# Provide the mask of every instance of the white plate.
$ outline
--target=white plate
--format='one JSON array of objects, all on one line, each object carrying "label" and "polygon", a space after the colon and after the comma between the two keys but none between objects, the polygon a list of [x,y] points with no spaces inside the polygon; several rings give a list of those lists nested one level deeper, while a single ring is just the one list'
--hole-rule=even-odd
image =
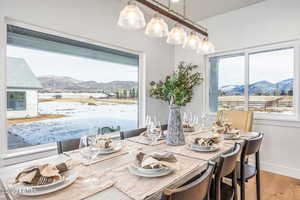
[{"label": "white plate", "polygon": [[46,189],[46,188],[61,184],[61,183],[65,181],[65,177],[63,176],[61,179],[52,183],[44,185],[33,185],[27,184],[21,185],[28,188],[29,187],[33,189]]},{"label": "white plate", "polygon": [[111,148],[107,149],[99,149],[99,155],[102,155],[114,153],[121,150],[122,149],[122,145],[121,144],[117,144],[117,145]]},{"label": "white plate", "polygon": [[239,135],[226,135],[226,134],[222,137],[226,140],[237,140],[241,138],[241,136]]},{"label": "white plate", "polygon": [[154,173],[147,173],[138,169],[134,164],[130,165],[128,167],[129,172],[137,176],[145,177],[149,178],[153,178],[160,177],[168,175],[173,172],[173,169],[169,168],[162,168],[165,170],[160,170]]},{"label": "white plate", "polygon": [[218,150],[219,148],[216,146],[212,146],[206,147],[208,146],[203,147],[198,145],[193,144],[189,144],[188,146],[187,144],[188,149],[199,152],[213,152]]},{"label": "white plate", "polygon": [[64,181],[60,182],[59,184],[51,185],[52,186],[46,185],[49,187],[43,188],[34,188],[30,186],[16,186],[16,188],[15,188],[19,195],[28,196],[38,196],[47,194],[52,193],[65,188],[69,186],[73,183],[75,182],[78,177],[78,172],[77,172],[74,170],[69,170],[69,171],[65,173],[65,176]]}]

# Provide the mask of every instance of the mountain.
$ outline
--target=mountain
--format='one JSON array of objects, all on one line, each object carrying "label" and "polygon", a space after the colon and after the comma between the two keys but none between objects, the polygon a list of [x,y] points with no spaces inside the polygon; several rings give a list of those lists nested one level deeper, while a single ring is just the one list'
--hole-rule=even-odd
[{"label": "mountain", "polygon": [[[277,92],[282,93],[286,93],[291,90],[293,90],[293,84],[294,80],[291,78],[289,79],[283,80],[274,84],[265,80],[256,82],[249,85],[249,93],[250,95],[259,94],[271,95]],[[225,95],[240,95],[244,93],[244,86],[242,85],[227,85],[222,87],[221,86],[220,92],[221,92]]]},{"label": "mountain", "polygon": [[81,91],[85,92],[90,91],[108,91],[113,92],[119,89],[127,89],[136,88],[138,87],[138,83],[133,81],[113,81],[105,83],[93,81],[83,81],[75,79],[70,77],[64,76],[42,76],[38,77],[38,79],[43,86],[43,90],[48,91],[53,91],[57,90],[62,91]]}]

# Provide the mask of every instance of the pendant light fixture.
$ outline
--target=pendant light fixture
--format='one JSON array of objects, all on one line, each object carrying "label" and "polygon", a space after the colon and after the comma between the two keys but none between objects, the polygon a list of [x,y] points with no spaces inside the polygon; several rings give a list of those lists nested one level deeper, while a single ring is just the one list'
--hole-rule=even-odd
[{"label": "pendant light fixture", "polygon": [[152,37],[164,37],[168,35],[168,26],[167,24],[161,16],[160,14],[156,13],[155,13],[153,17],[147,25],[146,27],[145,34]]},{"label": "pendant light fixture", "polygon": [[131,29],[136,30],[145,27],[145,19],[144,15],[137,5],[132,1],[129,1],[127,6],[120,12],[118,23],[119,26],[127,29]]},{"label": "pendant light fixture", "polygon": [[197,49],[199,45],[200,39],[196,32],[192,31],[191,31],[188,36],[187,36],[185,41],[183,45],[183,49],[184,48],[192,50],[197,50]]},{"label": "pendant light fixture", "polygon": [[[118,25],[124,28],[129,29],[133,29],[135,30],[144,28],[146,25],[145,33],[147,36],[159,38],[167,36],[166,42],[170,44],[177,45],[182,45],[186,49],[197,50],[197,53],[202,53],[206,54],[214,52],[215,48],[213,44],[208,39],[208,33],[206,29],[198,24],[189,19],[186,15],[186,0],[184,0],[179,4],[183,6],[183,14],[177,12],[171,8],[171,3],[176,3],[181,2],[181,0],[168,0],[168,5],[166,5],[157,0],[130,0],[126,6],[120,13],[118,21]],[[146,24],[144,14],[136,4],[137,2],[154,11],[155,13],[153,17],[147,25]],[[168,25],[162,17],[164,16],[176,22],[176,23],[169,33]],[[205,36],[203,40],[198,37],[201,35]],[[188,36],[185,30],[191,30]]]},{"label": "pendant light fixture", "polygon": [[183,44],[186,39],[186,33],[182,26],[177,23],[176,23],[174,27],[171,30],[168,35],[167,42],[167,43],[176,45],[180,45]]},{"label": "pendant light fixture", "polygon": [[200,53],[201,51],[206,54],[211,53],[213,53],[215,50],[215,48],[212,42],[209,41],[208,38],[204,38],[202,41],[202,42],[199,43],[198,50],[197,52]]}]

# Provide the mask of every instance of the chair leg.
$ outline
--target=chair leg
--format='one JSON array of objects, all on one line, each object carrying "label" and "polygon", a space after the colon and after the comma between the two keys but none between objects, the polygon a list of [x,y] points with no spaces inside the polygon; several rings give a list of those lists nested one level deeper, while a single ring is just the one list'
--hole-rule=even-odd
[{"label": "chair leg", "polygon": [[237,179],[236,170],[234,170],[232,176],[232,185],[234,192],[233,200],[237,200],[237,195],[238,197],[237,192]]},{"label": "chair leg", "polygon": [[261,198],[261,193],[260,188],[261,190],[260,183],[260,165],[259,152],[257,152],[255,158],[256,156],[256,168],[257,172],[256,177],[256,188],[257,196],[257,200],[260,200]]},{"label": "chair leg", "polygon": [[245,200],[245,171],[244,166],[245,168],[244,163],[244,159],[241,159],[240,166],[240,171],[241,169],[240,174],[241,177],[240,178],[241,183],[240,184],[240,194],[241,198],[239,199],[244,200]]}]

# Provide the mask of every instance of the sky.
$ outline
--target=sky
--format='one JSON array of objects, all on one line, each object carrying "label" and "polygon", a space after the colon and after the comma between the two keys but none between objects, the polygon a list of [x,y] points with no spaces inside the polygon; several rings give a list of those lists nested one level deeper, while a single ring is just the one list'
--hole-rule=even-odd
[{"label": "sky", "polygon": [[[286,49],[282,50],[260,53],[254,54],[249,54],[249,76],[250,84],[255,82],[264,80],[268,81],[272,83],[276,83],[286,79],[293,78],[294,63],[294,59],[293,57],[294,53],[294,49]],[[239,57],[226,58],[220,59],[219,70],[219,86],[230,85],[239,85],[244,84],[245,69],[244,68],[245,63],[244,56],[237,56]]]},{"label": "sky", "polygon": [[138,81],[138,69],[137,67],[95,60],[86,58],[67,55],[31,49],[17,47],[8,45],[7,48],[7,56],[13,57],[24,58],[30,67],[33,72],[36,76],[44,76],[49,75],[62,76],[66,76],[74,78],[79,80],[86,81],[108,82],[117,80],[122,81]]}]

